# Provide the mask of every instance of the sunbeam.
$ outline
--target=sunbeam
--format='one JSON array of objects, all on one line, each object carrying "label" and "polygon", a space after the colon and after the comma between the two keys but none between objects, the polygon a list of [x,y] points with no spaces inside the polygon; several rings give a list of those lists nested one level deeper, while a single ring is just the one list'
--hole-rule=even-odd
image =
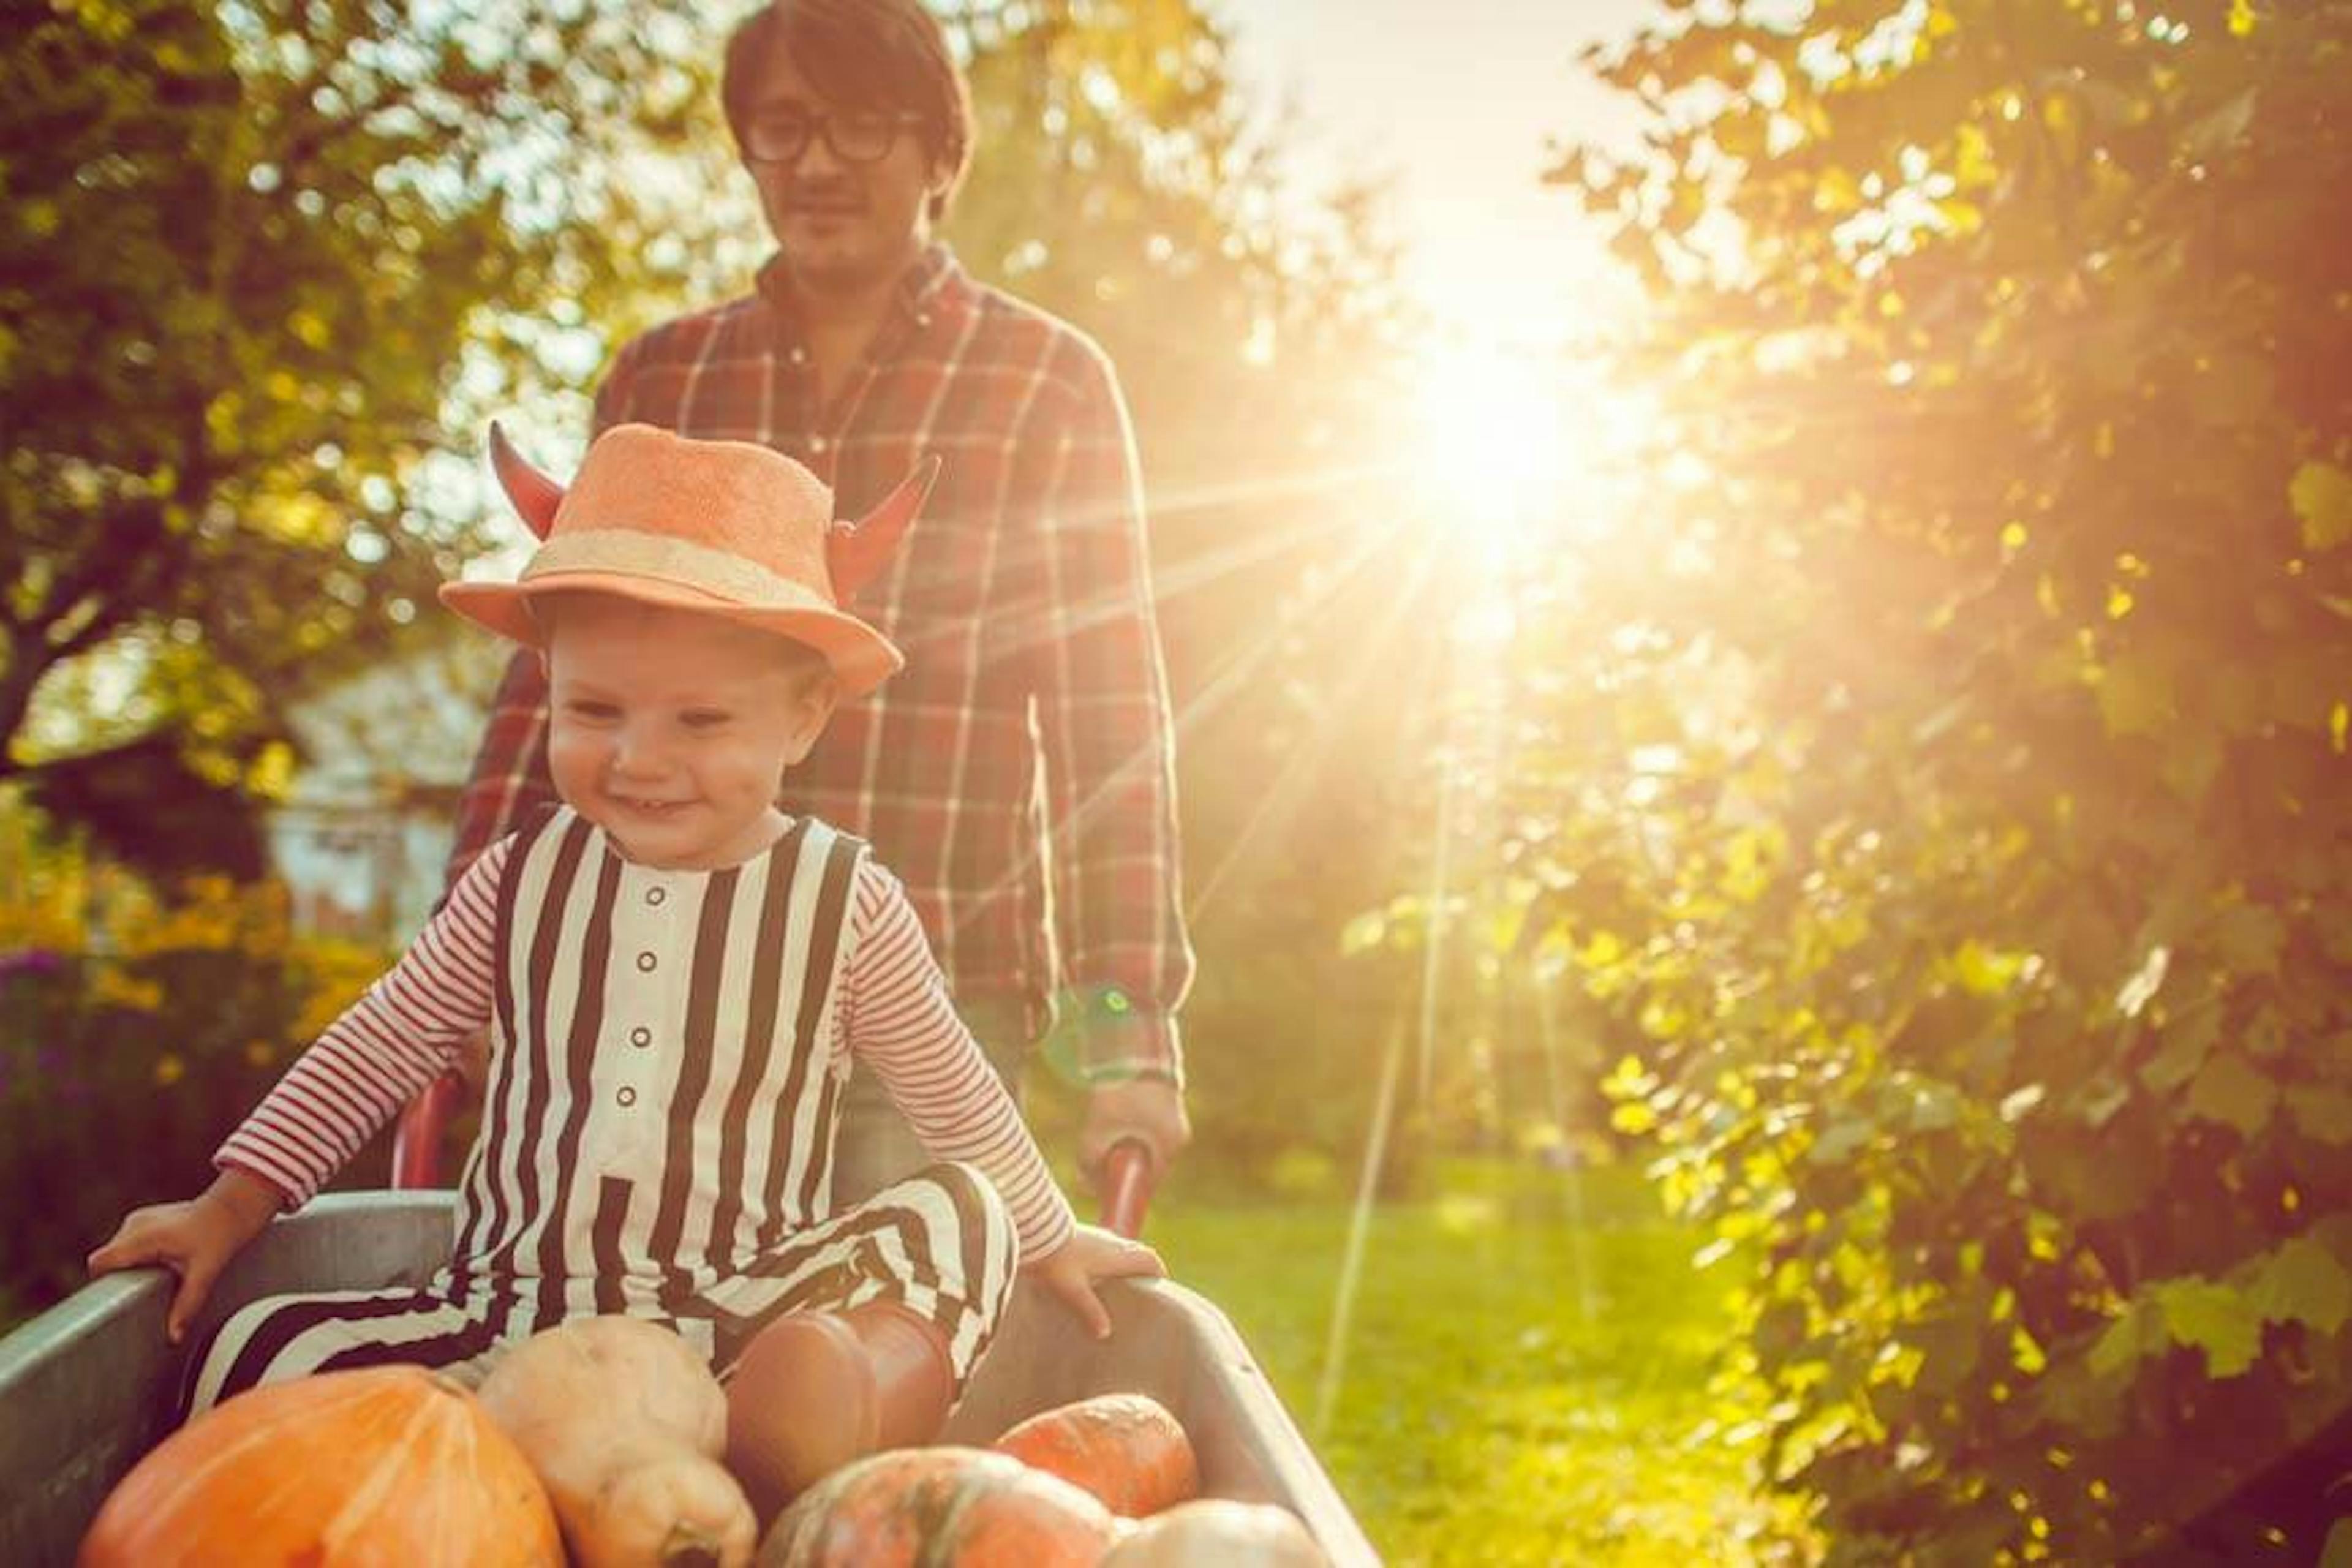
[{"label": "sunbeam", "polygon": [[1369,1233],[1380,1171],[1385,1156],[1402,1051],[1403,1035],[1401,1021],[1391,1025],[1384,1051],[1381,1076],[1341,1264],[1318,1389],[1313,1430],[1318,1441],[1329,1434],[1333,1414],[1344,1382],[1347,1349],[1355,1298]]}]

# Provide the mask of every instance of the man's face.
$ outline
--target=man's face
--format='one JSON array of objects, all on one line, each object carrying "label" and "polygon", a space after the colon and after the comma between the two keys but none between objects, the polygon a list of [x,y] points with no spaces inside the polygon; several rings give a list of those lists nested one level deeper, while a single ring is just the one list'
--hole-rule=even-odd
[{"label": "man's face", "polygon": [[[794,280],[816,292],[873,288],[894,279],[913,262],[928,239],[927,200],[943,174],[926,150],[920,128],[904,121],[901,105],[837,102],[818,93],[780,47],[746,109],[746,125],[798,120],[833,134],[812,134],[797,157],[784,162],[744,158],[761,196],[765,216]],[[852,142],[891,121],[886,152],[869,163],[844,159],[833,141]],[[868,123],[854,132],[847,123],[860,119]]]}]

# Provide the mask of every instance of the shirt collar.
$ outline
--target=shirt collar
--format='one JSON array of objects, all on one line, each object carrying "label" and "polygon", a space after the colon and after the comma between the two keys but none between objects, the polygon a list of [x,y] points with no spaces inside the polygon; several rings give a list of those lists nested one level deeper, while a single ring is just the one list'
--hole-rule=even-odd
[{"label": "shirt collar", "polygon": [[[901,276],[893,300],[898,313],[928,327],[932,311],[959,300],[969,286],[967,276],[945,241],[931,240]],[[797,318],[797,300],[782,254],[779,251],[761,266],[757,276],[757,293],[789,321]]]}]

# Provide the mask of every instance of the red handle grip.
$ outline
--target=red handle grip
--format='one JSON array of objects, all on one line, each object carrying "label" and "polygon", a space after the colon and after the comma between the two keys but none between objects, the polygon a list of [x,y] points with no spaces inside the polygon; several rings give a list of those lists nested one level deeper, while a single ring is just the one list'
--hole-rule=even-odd
[{"label": "red handle grip", "polygon": [[1159,1176],[1150,1147],[1139,1139],[1125,1138],[1113,1144],[1103,1163],[1103,1200],[1099,1224],[1131,1240],[1139,1236]]},{"label": "red handle grip", "polygon": [[439,1169],[446,1126],[464,1090],[464,1080],[458,1073],[446,1072],[430,1083],[403,1112],[396,1130],[392,1154],[392,1186],[404,1191],[439,1186]]}]

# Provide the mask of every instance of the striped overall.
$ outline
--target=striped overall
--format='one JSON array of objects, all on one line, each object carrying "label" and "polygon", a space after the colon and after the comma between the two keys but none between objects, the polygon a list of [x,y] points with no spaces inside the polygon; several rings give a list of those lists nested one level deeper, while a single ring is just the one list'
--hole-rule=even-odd
[{"label": "striped overall", "polygon": [[764,854],[732,868],[664,871],[626,861],[590,823],[566,808],[525,827],[508,859],[497,902],[495,1001],[481,1128],[465,1167],[451,1259],[425,1288],[268,1297],[232,1314],[192,1363],[191,1414],[246,1388],[324,1370],[395,1362],[447,1366],[577,1314],[623,1313],[668,1323],[722,1371],[758,1328],[782,1312],[900,1301],[944,1331],[961,1391],[1010,1298],[1019,1247],[1005,1205],[986,1177],[969,1164],[940,1162],[840,1213],[830,1212],[830,1172],[839,1105],[834,993],[848,954],[847,900],[863,843],[804,817]]}]

